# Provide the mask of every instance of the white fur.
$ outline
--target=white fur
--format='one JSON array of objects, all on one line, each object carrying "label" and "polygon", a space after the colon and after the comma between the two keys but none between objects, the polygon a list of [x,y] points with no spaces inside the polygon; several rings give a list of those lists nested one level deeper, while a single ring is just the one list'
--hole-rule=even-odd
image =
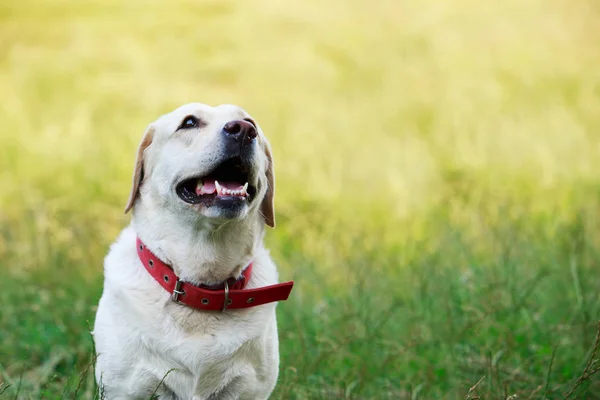
[{"label": "white fur", "polygon": [[[105,399],[148,399],[155,390],[160,399],[190,399],[197,400],[240,399],[255,400],[268,398],[277,381],[279,361],[275,303],[245,309],[222,312],[205,312],[171,302],[169,295],[146,271],[138,258],[135,242],[137,234],[151,251],[174,268],[175,273],[184,281],[211,284],[238,276],[249,261],[253,260],[253,273],[247,287],[252,288],[275,284],[278,280],[276,268],[263,244],[264,222],[261,203],[268,194],[268,143],[259,128],[253,165],[257,194],[251,204],[234,217],[223,218],[218,209],[193,206],[183,202],[175,195],[175,185],[183,179],[209,173],[223,158],[220,131],[226,122],[250,117],[238,107],[226,105],[215,108],[196,103],[186,105],[160,118],[148,128],[147,136],[152,141],[143,143],[138,154],[138,168],[143,167],[144,177],[138,189],[134,178],[132,223],[126,227],[111,248],[104,264],[105,274],[104,289],[98,308],[94,330],[97,355],[96,378]],[[182,133],[176,129],[186,115],[196,115],[206,122],[206,126]]]}]

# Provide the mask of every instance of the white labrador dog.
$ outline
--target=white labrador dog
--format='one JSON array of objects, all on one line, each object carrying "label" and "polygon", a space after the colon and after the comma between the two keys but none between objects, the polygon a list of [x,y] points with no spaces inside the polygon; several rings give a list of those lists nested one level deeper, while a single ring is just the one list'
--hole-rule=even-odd
[{"label": "white labrador dog", "polygon": [[106,399],[188,399],[199,400],[240,399],[255,400],[268,398],[277,381],[279,362],[278,339],[275,310],[276,302],[287,299],[293,282],[279,284],[276,268],[263,244],[264,224],[274,227],[274,173],[270,147],[260,128],[243,109],[230,105],[210,106],[195,103],[185,105],[161,117],[149,126],[138,149],[131,194],[125,211],[133,210],[132,223],[124,229],[106,257],[104,289],[97,312],[94,330],[97,355],[95,372],[101,396]]}]

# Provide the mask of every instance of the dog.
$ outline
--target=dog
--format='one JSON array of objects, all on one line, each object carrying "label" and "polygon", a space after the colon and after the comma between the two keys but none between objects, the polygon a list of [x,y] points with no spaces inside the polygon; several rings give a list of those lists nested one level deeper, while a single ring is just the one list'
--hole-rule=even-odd
[{"label": "dog", "polygon": [[162,116],[149,125],[138,148],[131,191],[125,212],[132,211],[132,220],[112,245],[104,261],[104,287],[97,311],[93,333],[96,349],[95,375],[101,397],[109,400],[130,399],[256,400],[268,398],[275,387],[279,368],[279,357],[276,304],[288,297],[294,282],[278,283],[277,269],[263,243],[266,226],[275,227],[274,201],[275,191],[274,165],[270,145],[259,126],[245,110],[233,105],[210,106],[192,102]]}]

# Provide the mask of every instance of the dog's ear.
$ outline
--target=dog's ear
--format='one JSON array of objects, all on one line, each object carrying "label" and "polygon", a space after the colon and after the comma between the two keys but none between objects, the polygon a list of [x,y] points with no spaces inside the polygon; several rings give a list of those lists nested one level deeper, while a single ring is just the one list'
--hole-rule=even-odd
[{"label": "dog's ear", "polygon": [[149,126],[144,135],[141,141],[137,151],[137,155],[133,175],[132,182],[132,186],[128,202],[125,209],[126,214],[133,206],[139,192],[139,188],[144,177],[144,154],[145,150],[149,147],[152,142],[154,133],[154,128],[151,126]]},{"label": "dog's ear", "polygon": [[264,217],[266,224],[271,227],[275,227],[275,214],[274,205],[275,185],[274,168],[273,159],[271,153],[270,147],[268,143],[266,143],[265,148],[265,153],[268,163],[266,172],[267,182],[267,191],[263,200],[260,207],[261,212]]}]

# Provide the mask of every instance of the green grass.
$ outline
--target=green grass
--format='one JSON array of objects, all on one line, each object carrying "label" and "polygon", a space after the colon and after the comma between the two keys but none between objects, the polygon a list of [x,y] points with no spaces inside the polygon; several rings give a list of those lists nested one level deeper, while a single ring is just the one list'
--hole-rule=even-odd
[{"label": "green grass", "polygon": [[[267,242],[283,278],[297,281],[291,298],[278,306],[282,371],[273,399],[562,399],[575,386],[591,357],[600,313],[600,41],[600,4],[594,0],[483,0],[369,1],[347,0],[288,2],[271,0],[194,2],[21,0],[0,4],[0,266],[0,399],[93,398],[92,342],[88,332],[102,288],[102,257],[129,217],[122,215],[137,143],[149,121],[188,101],[241,104],[258,120],[273,144],[277,178],[277,229],[268,232]],[[577,387],[570,398],[600,399],[600,375],[593,375]]]}]

